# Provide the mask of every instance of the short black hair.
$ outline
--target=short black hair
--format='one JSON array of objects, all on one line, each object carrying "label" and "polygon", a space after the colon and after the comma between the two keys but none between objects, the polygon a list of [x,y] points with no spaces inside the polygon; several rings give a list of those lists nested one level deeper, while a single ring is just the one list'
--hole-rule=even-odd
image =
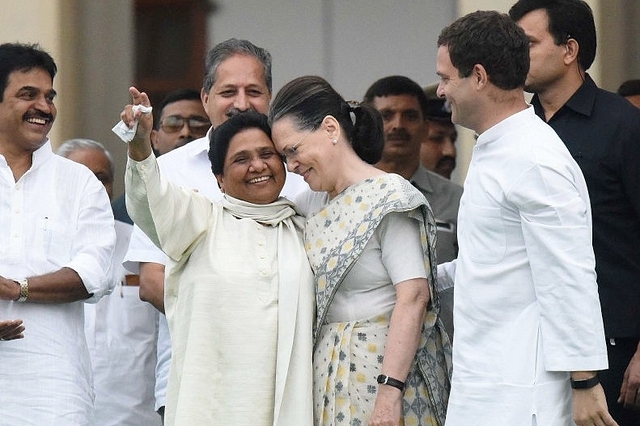
[{"label": "short black hair", "polygon": [[640,79],[633,79],[625,81],[621,84],[617,91],[618,94],[625,97],[630,96],[640,95]]},{"label": "short black hair", "polygon": [[422,88],[416,82],[405,76],[394,75],[382,78],[373,83],[366,92],[362,101],[373,105],[375,97],[381,97],[403,95],[410,95],[415,97],[418,101],[423,118],[426,119],[428,106],[427,107],[428,100]]},{"label": "short black hair", "polygon": [[0,102],[2,102],[4,93],[8,83],[8,79],[10,74],[16,71],[27,72],[35,68],[43,69],[50,75],[52,82],[57,72],[57,67],[52,57],[37,44],[6,43],[0,45]]},{"label": "short black hair", "polygon": [[517,22],[530,12],[541,9],[546,11],[548,18],[548,30],[557,46],[563,45],[570,39],[575,39],[579,46],[578,62],[584,71],[588,70],[595,58],[597,45],[596,28],[592,10],[584,0],[518,0],[509,11],[509,16]]},{"label": "short black hair", "polygon": [[200,92],[196,90],[192,89],[179,89],[167,93],[161,102],[158,109],[157,108],[158,114],[153,116],[155,117],[154,129],[158,130],[160,121],[164,108],[168,105],[179,101],[186,100],[192,100],[201,102]]},{"label": "short black hair", "polygon": [[460,77],[465,78],[471,74],[475,65],[479,64],[484,67],[491,83],[503,90],[511,90],[523,87],[530,67],[529,46],[529,41],[523,30],[519,27],[507,15],[494,11],[476,11],[460,18],[447,27],[443,29],[438,38],[437,45],[447,47],[452,65],[457,69]]},{"label": "short black hair", "polygon": [[253,111],[245,111],[231,117],[212,131],[210,135],[210,145],[208,154],[213,174],[220,175],[224,173],[224,165],[231,139],[237,134],[244,130],[254,128],[261,130],[271,139],[271,130],[266,115]]}]

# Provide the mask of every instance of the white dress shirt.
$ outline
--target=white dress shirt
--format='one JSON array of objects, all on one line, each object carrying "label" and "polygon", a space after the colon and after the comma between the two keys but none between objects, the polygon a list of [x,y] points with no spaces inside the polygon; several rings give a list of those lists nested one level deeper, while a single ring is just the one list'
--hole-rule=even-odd
[{"label": "white dress shirt", "polygon": [[[88,168],[65,158],[55,155],[48,141],[32,155],[32,167],[16,182],[4,157],[0,155],[0,276],[15,280],[51,273],[67,267],[78,273],[91,297],[87,302],[95,302],[112,290],[114,284],[109,275],[115,241],[114,221],[108,197],[103,186]],[[84,426],[91,424],[93,413],[93,397],[89,356],[84,335],[84,301],[58,304],[0,301],[0,319],[23,319],[25,328],[24,339],[0,342],[0,425],[73,425]]]}]

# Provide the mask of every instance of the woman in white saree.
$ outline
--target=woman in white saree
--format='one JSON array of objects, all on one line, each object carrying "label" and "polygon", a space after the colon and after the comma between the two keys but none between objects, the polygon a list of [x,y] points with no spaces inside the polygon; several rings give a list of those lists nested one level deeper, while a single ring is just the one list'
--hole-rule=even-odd
[{"label": "woman in white saree", "polygon": [[[165,290],[165,307],[171,333],[173,355],[167,394],[165,425],[193,426],[228,425],[295,426],[312,424],[311,368],[312,332],[314,309],[312,274],[303,248],[301,221],[290,202],[278,197],[285,180],[284,166],[270,138],[270,130],[264,115],[248,112],[232,117],[212,132],[209,154],[213,172],[224,195],[222,203],[212,203],[189,188],[180,188],[164,179],[153,156],[149,139],[152,118],[135,112],[129,104],[120,116],[131,127],[137,118],[139,125],[136,136],[129,144],[129,158],[125,180],[128,211],[135,222],[171,259],[167,267]],[[147,95],[132,88],[133,103],[149,106]]]},{"label": "woman in white saree", "polygon": [[315,193],[300,199],[299,207],[309,213],[305,229],[305,248],[315,275],[317,308],[314,357],[314,414],[316,425],[444,425],[450,377],[450,344],[439,319],[439,300],[436,292],[435,223],[431,210],[423,195],[401,176],[382,172],[371,165],[379,161],[384,143],[381,117],[369,106],[349,104],[323,79],[309,76],[295,79],[282,88],[272,103],[269,116],[276,146],[286,159],[289,170],[302,175]]}]

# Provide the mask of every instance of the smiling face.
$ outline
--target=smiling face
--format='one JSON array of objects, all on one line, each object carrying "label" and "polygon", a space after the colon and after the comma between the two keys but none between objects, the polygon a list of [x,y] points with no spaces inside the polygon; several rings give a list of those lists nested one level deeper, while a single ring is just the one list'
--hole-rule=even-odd
[{"label": "smiling face", "polygon": [[279,152],[285,156],[288,170],[302,176],[313,191],[332,191],[331,173],[325,173],[327,169],[327,164],[332,162],[327,156],[332,150],[322,144],[332,145],[331,139],[326,136],[322,126],[315,131],[299,130],[291,118],[286,116],[273,123],[272,128],[272,135],[274,143]]},{"label": "smiling face", "polygon": [[220,125],[230,117],[238,112],[251,110],[266,114],[268,111],[271,95],[266,84],[264,65],[256,58],[250,55],[236,54],[223,61],[217,68],[215,82],[208,93],[202,92],[202,102],[214,128]]},{"label": "smiling face", "polygon": [[33,152],[43,145],[56,117],[56,108],[53,102],[56,93],[53,89],[51,76],[45,70],[37,68],[27,71],[15,71],[9,74],[7,85],[3,95],[3,99],[0,103],[0,152]]},{"label": "smiling face", "polygon": [[478,109],[478,105],[474,100],[475,91],[470,77],[460,77],[459,70],[452,64],[447,46],[440,46],[437,51],[437,73],[441,79],[437,91],[438,97],[445,97],[450,104],[451,110],[451,119],[452,123],[459,124],[472,130],[476,130],[477,124],[477,120],[475,116],[482,111],[474,111]]},{"label": "smiling face", "polygon": [[286,179],[284,165],[271,139],[261,130],[254,127],[241,131],[231,138],[223,166],[223,174],[215,175],[222,191],[232,197],[255,204],[269,204],[278,198]]}]

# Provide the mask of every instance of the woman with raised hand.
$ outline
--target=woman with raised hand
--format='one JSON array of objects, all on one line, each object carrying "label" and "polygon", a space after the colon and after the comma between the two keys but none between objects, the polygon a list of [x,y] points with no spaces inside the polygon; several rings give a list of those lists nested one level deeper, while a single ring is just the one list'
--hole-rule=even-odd
[{"label": "woman with raised hand", "polygon": [[128,149],[129,158],[125,179],[127,208],[134,221],[169,257],[165,287],[165,309],[171,333],[173,356],[168,385],[165,426],[231,425],[294,426],[312,424],[311,364],[314,305],[312,275],[302,242],[301,221],[290,202],[279,195],[285,181],[284,165],[270,137],[270,130],[265,115],[252,112],[238,114],[217,127],[212,133],[209,152],[213,172],[224,195],[223,201],[214,203],[189,188],[180,188],[164,179],[153,156],[149,137],[152,125],[151,117],[133,109],[134,105],[150,106],[147,95],[131,87],[133,105],[127,105],[120,116],[130,129],[139,120],[137,132]]}]

